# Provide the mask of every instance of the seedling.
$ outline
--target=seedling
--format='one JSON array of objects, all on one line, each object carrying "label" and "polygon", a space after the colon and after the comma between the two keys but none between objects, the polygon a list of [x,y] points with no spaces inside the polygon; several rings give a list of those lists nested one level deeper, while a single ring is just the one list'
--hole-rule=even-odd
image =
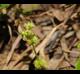
[{"label": "seedling", "polygon": [[24,29],[21,33],[23,40],[28,42],[29,45],[34,46],[38,43],[39,40],[37,36],[32,32],[32,27],[33,29],[34,25],[32,22],[29,22],[24,24]]},{"label": "seedling", "polygon": [[24,24],[24,28],[27,30],[31,30],[34,26],[33,22],[29,22]]},{"label": "seedling", "polygon": [[32,32],[32,28],[36,27],[35,26],[34,23],[30,21],[30,22],[24,24],[23,29],[20,33],[22,37],[22,39],[28,43],[29,45],[33,47],[33,52],[34,50],[36,57],[37,55],[34,47],[38,44],[39,40],[39,38]]},{"label": "seedling", "polygon": [[38,44],[39,40],[39,39],[32,31],[33,26],[34,28],[34,24],[31,22],[26,23],[24,24],[24,28],[20,34],[22,35],[23,40],[27,41],[28,44],[33,47],[33,50],[35,54],[37,57],[38,58],[34,61],[34,65],[36,69],[39,69],[46,68],[47,64],[45,60],[44,60],[38,56],[37,55],[34,47]]},{"label": "seedling", "polygon": [[36,69],[42,69],[42,68],[47,66],[46,63],[46,61],[39,57],[37,55],[34,47],[38,44],[39,40],[39,39],[32,31],[33,26],[34,28],[34,24],[31,22],[26,23],[24,24],[24,28],[21,33],[23,40],[27,41],[28,44],[33,47],[33,50],[35,54],[37,57],[38,58],[34,61],[34,65]]},{"label": "seedling", "polygon": [[35,68],[39,70],[43,68],[46,68],[47,66],[47,62],[43,59],[39,57],[34,61],[34,64]]}]

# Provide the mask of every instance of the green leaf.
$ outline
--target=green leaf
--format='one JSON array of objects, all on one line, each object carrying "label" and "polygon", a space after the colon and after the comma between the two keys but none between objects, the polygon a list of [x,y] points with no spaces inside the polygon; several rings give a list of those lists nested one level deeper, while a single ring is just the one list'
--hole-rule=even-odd
[{"label": "green leaf", "polygon": [[80,70],[80,58],[78,59],[77,60],[75,66],[76,71],[77,70]]}]

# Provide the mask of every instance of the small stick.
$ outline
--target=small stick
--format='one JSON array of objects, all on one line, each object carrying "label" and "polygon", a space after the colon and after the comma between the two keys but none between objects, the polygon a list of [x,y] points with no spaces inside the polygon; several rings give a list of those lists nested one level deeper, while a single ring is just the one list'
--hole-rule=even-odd
[{"label": "small stick", "polygon": [[8,55],[6,62],[6,65],[9,63],[13,55],[15,49],[18,44],[22,38],[21,35],[19,35],[13,44],[10,52]]},{"label": "small stick", "polygon": [[25,56],[28,56],[27,52],[31,50],[29,49],[33,49],[30,47],[27,49],[22,53],[21,54],[20,56],[14,63],[11,67],[13,67],[21,60],[23,60],[21,59]]},{"label": "small stick", "polygon": [[[51,32],[50,32],[48,36],[47,34],[47,37],[39,44],[41,45],[38,45],[35,49],[36,53],[38,53],[38,52],[43,50],[45,47],[47,43],[51,38],[51,37],[55,31],[63,25],[64,24],[61,24],[53,28]],[[36,57],[35,56],[35,54],[33,53],[29,56],[32,58]]]}]

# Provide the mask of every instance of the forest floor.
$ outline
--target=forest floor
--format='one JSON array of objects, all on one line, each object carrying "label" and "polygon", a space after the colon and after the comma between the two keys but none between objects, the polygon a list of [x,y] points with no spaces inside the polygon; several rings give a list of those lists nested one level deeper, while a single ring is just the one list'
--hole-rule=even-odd
[{"label": "forest floor", "polygon": [[[0,70],[39,70],[37,69],[44,70],[74,70],[78,68],[80,69],[79,64],[80,66],[79,62],[76,66],[77,59],[79,59],[80,55],[80,5],[78,4],[14,4],[16,5],[11,5],[7,8],[0,9]],[[27,41],[24,40],[20,32],[24,30],[24,24],[29,22],[32,21],[30,24],[34,23],[34,28],[32,29],[32,33],[33,33],[38,37],[39,41],[35,46],[33,46],[29,45]],[[37,41],[35,38],[34,41],[38,42]],[[40,60],[37,58],[41,58]],[[28,37],[31,38],[31,36]],[[37,62],[34,61],[38,60],[37,61]],[[41,60],[43,59],[44,61]]]}]

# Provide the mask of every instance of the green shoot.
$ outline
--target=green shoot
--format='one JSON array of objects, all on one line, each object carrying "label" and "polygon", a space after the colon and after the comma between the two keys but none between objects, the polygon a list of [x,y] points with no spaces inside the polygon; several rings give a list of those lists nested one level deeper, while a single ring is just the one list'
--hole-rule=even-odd
[{"label": "green shoot", "polygon": [[[36,56],[37,56],[37,54],[34,47],[38,44],[39,40],[39,39],[32,31],[33,26],[34,28],[34,24],[31,22],[26,23],[24,24],[24,28],[20,34],[21,34],[24,41],[27,41],[28,44],[33,47],[33,50]],[[47,64],[46,61],[39,57],[34,61],[34,65],[36,69],[39,69],[46,68]]]},{"label": "green shoot", "polygon": [[39,40],[37,39],[39,38],[34,35],[31,39],[31,41],[29,38],[28,43],[33,46],[37,45],[37,44]]},{"label": "green shoot", "polygon": [[23,40],[28,42],[29,45],[34,46],[39,42],[39,40],[37,36],[32,32],[32,27],[33,29],[34,25],[32,22],[29,22],[24,24],[24,29],[21,33]]},{"label": "green shoot", "polygon": [[35,25],[31,22],[26,23],[24,24],[24,28],[27,30],[31,30],[34,26]]}]

